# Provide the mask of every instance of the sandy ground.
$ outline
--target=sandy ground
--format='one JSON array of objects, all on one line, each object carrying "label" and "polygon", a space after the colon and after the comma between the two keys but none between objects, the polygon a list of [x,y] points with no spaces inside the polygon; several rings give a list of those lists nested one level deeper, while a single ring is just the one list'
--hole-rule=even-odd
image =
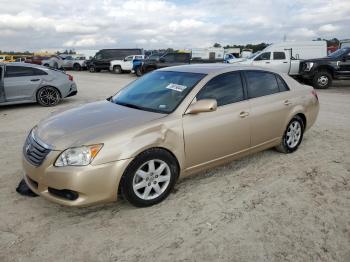
[{"label": "sandy ground", "polygon": [[49,202],[39,197],[29,198],[18,195],[14,190],[21,178],[21,148],[28,130],[40,120],[56,110],[105,98],[135,78],[129,75],[115,75],[107,73],[94,74],[81,72],[73,73],[79,89],[79,95],[66,100],[55,108],[43,108],[37,105],[27,105],[0,107],[0,261],[287,261],[350,261],[350,83],[340,82],[334,88],[319,92],[321,108],[317,123],[305,136],[302,144],[297,152],[286,156],[271,149],[218,168],[184,179],[177,184],[175,192],[165,201],[159,205],[144,209],[135,208],[124,201],[87,208],[67,208]]}]

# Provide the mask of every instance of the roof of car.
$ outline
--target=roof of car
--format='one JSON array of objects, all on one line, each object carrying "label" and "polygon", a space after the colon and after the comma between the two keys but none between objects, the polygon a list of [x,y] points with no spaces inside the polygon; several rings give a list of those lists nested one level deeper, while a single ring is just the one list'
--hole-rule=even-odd
[{"label": "roof of car", "polygon": [[176,66],[163,68],[158,70],[163,71],[167,71],[186,72],[193,73],[210,74],[214,74],[222,72],[241,70],[261,70],[275,72],[266,68],[261,68],[254,66],[250,66],[234,64],[214,63],[207,63],[205,64],[195,64]]},{"label": "roof of car", "polygon": [[18,62],[12,62],[10,63],[0,63],[8,66],[10,65],[11,66],[19,66],[28,67],[43,68],[47,68],[40,65],[28,63]]}]

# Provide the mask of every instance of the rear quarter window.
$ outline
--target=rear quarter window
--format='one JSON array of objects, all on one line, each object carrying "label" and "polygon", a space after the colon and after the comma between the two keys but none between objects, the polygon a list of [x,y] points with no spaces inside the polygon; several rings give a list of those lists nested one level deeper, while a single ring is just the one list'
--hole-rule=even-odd
[{"label": "rear quarter window", "polygon": [[245,71],[245,75],[247,83],[248,95],[249,98],[255,98],[264,96],[274,94],[279,92],[279,87],[275,74],[269,72],[261,71]]}]

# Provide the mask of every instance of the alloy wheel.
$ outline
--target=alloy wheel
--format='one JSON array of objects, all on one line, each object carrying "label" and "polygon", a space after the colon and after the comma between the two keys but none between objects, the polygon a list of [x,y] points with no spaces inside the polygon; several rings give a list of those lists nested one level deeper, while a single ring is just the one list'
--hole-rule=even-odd
[{"label": "alloy wheel", "polygon": [[38,93],[38,99],[41,105],[48,106],[52,106],[56,105],[59,101],[60,100],[60,96],[59,91],[52,87],[43,87],[45,88],[41,88]]},{"label": "alloy wheel", "polygon": [[301,125],[298,121],[294,121],[289,124],[286,134],[286,137],[285,137],[287,145],[291,148],[292,148],[296,147],[299,143],[301,138],[302,133],[302,129]]},{"label": "alloy wheel", "polygon": [[162,195],[169,185],[171,177],[170,169],[169,165],[165,162],[161,160],[157,159],[153,159],[146,162],[136,171],[133,180],[133,189],[135,194],[140,198],[144,200],[149,200],[154,199]]}]

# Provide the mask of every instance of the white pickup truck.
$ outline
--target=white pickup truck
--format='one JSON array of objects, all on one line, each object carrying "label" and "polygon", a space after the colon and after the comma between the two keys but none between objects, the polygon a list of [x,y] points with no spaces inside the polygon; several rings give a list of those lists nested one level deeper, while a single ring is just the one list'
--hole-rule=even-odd
[{"label": "white pickup truck", "polygon": [[133,65],[133,61],[136,59],[140,59],[138,60],[144,59],[144,55],[131,55],[126,57],[122,60],[112,60],[110,63],[110,71],[119,74],[124,72],[125,71],[132,71]]},{"label": "white pickup truck", "polygon": [[296,76],[299,75],[299,68],[301,60],[294,59],[290,54],[290,50],[285,50],[281,51],[263,51],[259,53],[244,60],[238,60],[237,63],[246,65],[250,65],[262,67],[271,69],[280,72],[286,73],[292,76]]}]

